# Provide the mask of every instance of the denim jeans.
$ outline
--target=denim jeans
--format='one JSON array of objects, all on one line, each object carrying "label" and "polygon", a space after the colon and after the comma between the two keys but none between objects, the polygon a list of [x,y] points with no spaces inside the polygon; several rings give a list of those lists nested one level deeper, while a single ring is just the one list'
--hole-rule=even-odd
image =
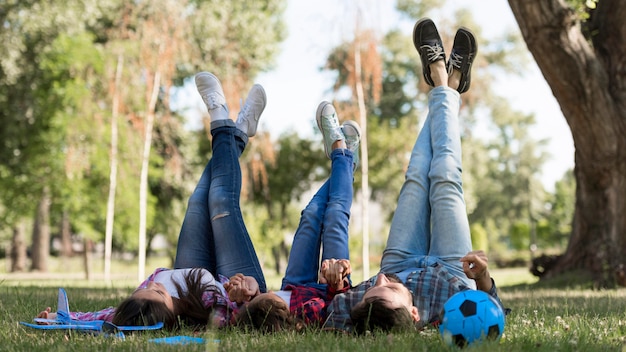
[{"label": "denim jeans", "polygon": [[381,272],[396,273],[420,267],[426,263],[436,260],[442,262],[450,272],[466,281],[470,281],[463,272],[459,259],[472,250],[471,238],[462,187],[461,146],[458,118],[460,106],[460,97],[457,91],[446,87],[436,87],[429,93],[429,110],[426,120],[414,146],[404,182],[399,196],[397,208],[394,214],[386,247],[381,262]]},{"label": "denim jeans", "polygon": [[349,259],[348,234],[349,219],[353,196],[353,155],[351,151],[346,149],[336,149],[331,152],[331,173],[328,179],[316,193],[301,214],[300,222],[295,234],[285,275],[282,282],[282,290],[288,285],[309,286],[325,289],[326,285],[317,284],[320,261],[320,247],[321,249],[321,260],[330,259]]},{"label": "denim jeans", "polygon": [[244,223],[240,207],[241,175],[239,159],[248,141],[247,135],[235,127],[234,121],[228,119],[212,122],[211,127],[213,154],[188,202],[188,206],[179,237],[175,263],[175,269],[201,267],[207,269],[215,276],[219,274],[229,277],[239,272],[257,279],[261,292],[266,292],[266,283],[255,250]]}]

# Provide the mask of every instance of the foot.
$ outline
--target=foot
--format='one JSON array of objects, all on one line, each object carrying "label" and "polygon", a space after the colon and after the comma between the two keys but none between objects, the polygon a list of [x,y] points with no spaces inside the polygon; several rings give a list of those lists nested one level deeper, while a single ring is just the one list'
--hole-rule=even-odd
[{"label": "foot", "polygon": [[323,137],[324,147],[326,156],[330,159],[330,153],[332,150],[332,145],[337,141],[346,140],[339,123],[335,108],[330,102],[322,101],[318,107],[316,114],[316,119],[318,127],[322,133]]},{"label": "foot", "polygon": [[471,67],[477,52],[476,40],[472,32],[465,28],[461,27],[456,33],[453,46],[448,64],[448,72],[449,76],[453,76],[453,70],[460,71],[460,81],[457,90],[460,93],[464,93],[470,88],[471,78]]},{"label": "foot", "polygon": [[226,103],[223,90],[219,79],[214,75],[208,72],[201,72],[195,75],[195,82],[198,90],[206,106],[211,117],[211,121],[221,120],[229,118],[229,112]]},{"label": "foot", "polygon": [[263,87],[256,83],[250,90],[246,100],[242,109],[239,113],[236,122],[237,128],[246,133],[249,138],[255,135],[257,130],[259,119],[266,105],[266,95]]},{"label": "foot", "polygon": [[361,136],[361,131],[360,127],[356,122],[352,121],[346,121],[341,128],[345,137],[345,142],[348,150],[353,151],[353,160],[354,170],[358,166],[359,160],[359,148]]},{"label": "foot", "polygon": [[433,21],[428,18],[423,18],[416,23],[414,27],[413,38],[414,45],[420,55],[424,77],[427,84],[433,87],[436,86],[431,77],[430,65],[442,59],[445,63],[445,54],[441,38]]}]

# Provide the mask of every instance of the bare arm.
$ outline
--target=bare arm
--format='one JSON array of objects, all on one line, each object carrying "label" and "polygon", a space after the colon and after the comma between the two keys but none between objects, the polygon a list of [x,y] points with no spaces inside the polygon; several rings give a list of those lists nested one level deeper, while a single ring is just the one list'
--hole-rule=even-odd
[{"label": "bare arm", "polygon": [[484,291],[489,293],[492,288],[493,284],[488,268],[488,259],[484,251],[480,250],[476,251],[472,251],[459,260],[463,263],[463,269],[467,277],[474,280],[476,283],[478,290]]}]

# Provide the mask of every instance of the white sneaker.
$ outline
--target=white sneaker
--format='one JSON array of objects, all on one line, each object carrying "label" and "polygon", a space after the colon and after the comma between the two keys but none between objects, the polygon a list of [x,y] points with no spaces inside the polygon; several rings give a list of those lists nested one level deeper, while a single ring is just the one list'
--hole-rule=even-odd
[{"label": "white sneaker", "polygon": [[316,119],[318,127],[322,133],[323,137],[324,147],[326,156],[330,159],[330,154],[332,150],[332,146],[335,141],[341,140],[345,140],[345,137],[339,124],[338,118],[334,107],[330,102],[322,101],[318,107],[316,114]]},{"label": "white sneaker", "polygon": [[345,137],[347,149],[353,152],[353,160],[354,170],[358,166],[359,160],[359,148],[361,136],[361,130],[359,125],[354,121],[346,121],[341,128]]},{"label": "white sneaker", "polygon": [[211,117],[211,121],[221,120],[229,118],[229,112],[221,84],[218,78],[210,72],[201,72],[195,75],[195,82],[198,90],[206,106]]},{"label": "white sneaker", "polygon": [[256,133],[259,119],[266,105],[266,95],[263,87],[258,84],[254,84],[250,90],[242,109],[239,113],[236,122],[236,127],[245,133],[250,137],[254,136]]}]

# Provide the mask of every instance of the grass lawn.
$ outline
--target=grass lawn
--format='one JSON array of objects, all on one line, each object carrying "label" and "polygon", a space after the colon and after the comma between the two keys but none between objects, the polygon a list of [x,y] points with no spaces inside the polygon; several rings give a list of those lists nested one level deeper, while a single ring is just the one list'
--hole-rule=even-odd
[{"label": "grass lawn", "polygon": [[[283,333],[271,335],[246,334],[233,331],[212,331],[201,334],[208,343],[193,345],[159,345],[149,339],[177,335],[192,335],[191,331],[181,331],[174,333],[159,331],[129,335],[123,340],[74,332],[41,331],[21,326],[19,321],[30,322],[37,312],[48,306],[56,308],[57,289],[61,286],[66,288],[72,310],[91,311],[114,305],[131,292],[136,285],[136,270],[116,277],[111,284],[105,285],[99,280],[88,281],[71,275],[57,276],[51,280],[35,274],[15,275],[0,272],[0,351],[224,351],[427,351],[450,351],[442,342],[436,329],[428,329],[420,333],[388,335],[348,336],[310,330],[304,333]],[[610,290],[594,290],[581,283],[580,278],[568,278],[552,283],[537,283],[525,268],[493,270],[505,306],[512,308],[512,313],[507,317],[504,337],[498,342],[484,343],[466,350],[474,351],[626,351],[626,289]],[[150,263],[149,268],[157,267],[159,263]]]}]

